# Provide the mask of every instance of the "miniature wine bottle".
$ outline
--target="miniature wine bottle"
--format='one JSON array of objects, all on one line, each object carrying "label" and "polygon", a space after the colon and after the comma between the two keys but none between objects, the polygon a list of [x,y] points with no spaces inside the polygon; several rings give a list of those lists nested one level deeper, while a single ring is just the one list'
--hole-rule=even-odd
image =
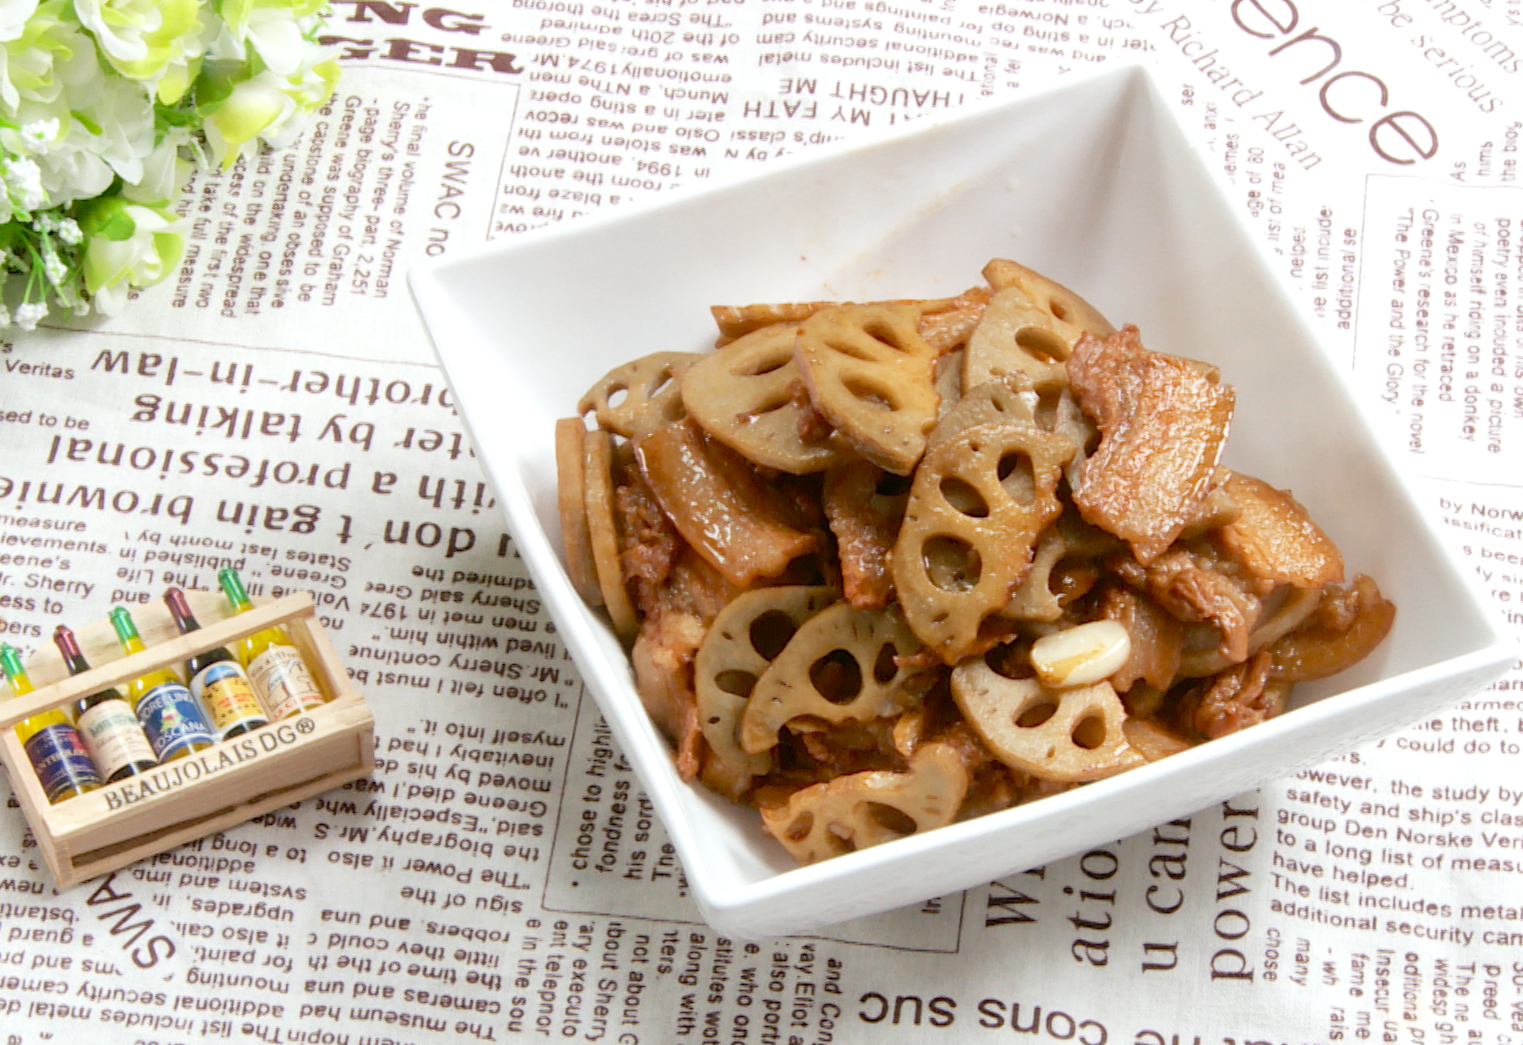
[{"label": "miniature wine bottle", "polygon": [[[76,728],[100,775],[109,783],[146,772],[160,763],[134,710],[120,690],[110,687],[80,699],[75,705]],[[90,669],[72,630],[60,625],[54,633],[54,642],[72,676]]]},{"label": "miniature wine bottle", "polygon": [[[128,697],[158,758],[163,762],[180,759],[213,746],[217,740],[192,693],[169,668],[161,668],[133,680],[126,687]],[[129,655],[141,651],[145,648],[129,612],[120,606],[111,610],[110,619],[122,649]]]},{"label": "miniature wine bottle", "polygon": [[[276,625],[246,637],[232,646],[255,689],[269,709],[272,720],[277,721],[306,712],[323,704],[326,700],[295,644],[283,628]],[[254,608],[235,567],[224,567],[218,571],[218,579],[235,613],[247,612]]]},{"label": "miniature wine bottle", "polygon": [[[185,667],[192,692],[210,714],[213,723],[224,740],[244,734],[269,723],[249,680],[235,656],[222,646],[194,655],[186,661]],[[200,628],[181,589],[170,587],[163,596],[181,633],[187,634]]]},{"label": "miniature wine bottle", "polygon": [[[25,719],[16,725],[15,732],[22,742],[50,804],[55,804],[96,789],[101,785],[98,773],[75,728],[61,709],[51,708]],[[33,687],[21,663],[19,651],[7,644],[0,644],[0,667],[17,697],[33,691]]]}]

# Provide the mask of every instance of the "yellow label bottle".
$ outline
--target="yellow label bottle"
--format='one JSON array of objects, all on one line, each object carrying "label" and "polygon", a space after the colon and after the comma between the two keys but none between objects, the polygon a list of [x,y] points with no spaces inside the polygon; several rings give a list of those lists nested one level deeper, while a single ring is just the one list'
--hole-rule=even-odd
[{"label": "yellow label bottle", "polygon": [[[222,740],[238,736],[268,724],[267,718],[245,673],[235,657],[222,646],[193,655],[185,664],[191,691],[206,709]],[[182,634],[187,634],[200,628],[181,590],[177,588],[169,588],[164,597]]]},{"label": "yellow label bottle", "polygon": [[[325,698],[297,648],[283,628],[274,626],[241,639],[233,648],[256,690],[263,698],[273,720],[279,720],[308,711],[323,704]],[[218,580],[236,613],[244,613],[254,608],[235,568],[225,567],[218,571]]]}]

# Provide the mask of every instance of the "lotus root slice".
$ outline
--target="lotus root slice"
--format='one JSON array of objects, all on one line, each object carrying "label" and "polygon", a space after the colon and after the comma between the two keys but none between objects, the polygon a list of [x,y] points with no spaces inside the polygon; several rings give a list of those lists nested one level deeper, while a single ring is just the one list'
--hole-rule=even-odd
[{"label": "lotus root slice", "polygon": [[1122,729],[1126,711],[1109,682],[1060,690],[1046,689],[1036,678],[1009,678],[995,672],[983,658],[970,658],[952,672],[953,697],[965,717],[992,753],[1008,766],[1044,780],[1068,783],[1094,781],[1143,764],[1143,759],[1127,744]]}]

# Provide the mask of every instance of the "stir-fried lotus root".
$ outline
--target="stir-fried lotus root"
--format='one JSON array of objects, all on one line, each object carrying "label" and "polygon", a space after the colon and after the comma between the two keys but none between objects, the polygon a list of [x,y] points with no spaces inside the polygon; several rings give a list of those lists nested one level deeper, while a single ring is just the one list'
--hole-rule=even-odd
[{"label": "stir-fried lotus root", "polygon": [[751,754],[766,751],[778,743],[778,731],[788,723],[804,718],[830,723],[890,718],[918,701],[919,694],[910,687],[915,671],[904,661],[922,645],[904,623],[897,609],[864,610],[839,602],[806,621],[757,680],[740,720],[738,734],[742,748]]},{"label": "stir-fried lotus root", "polygon": [[705,780],[731,797],[741,796],[753,778],[763,776],[773,768],[769,747],[753,753],[742,748],[738,738],[740,722],[756,684],[805,622],[833,601],[834,594],[828,586],[778,586],[745,592],[724,608],[711,624],[694,663],[696,703],[701,730],[712,754],[710,776]]},{"label": "stir-fried lotus root", "polygon": [[798,326],[782,322],[753,331],[708,356],[702,357],[682,379],[682,399],[688,412],[710,435],[762,466],[794,474],[807,474],[847,463],[858,458],[828,427],[812,440],[804,412],[813,410],[803,393],[802,376],[793,356]]},{"label": "stir-fried lotus root", "polygon": [[795,354],[812,402],[849,445],[864,457],[888,471],[908,475],[924,451],[926,438],[937,417],[938,396],[934,388],[934,363],[937,352],[918,333],[921,309],[911,304],[886,305],[844,305],[820,311],[800,325]]},{"label": "stir-fried lotus root", "polygon": [[1363,573],[1345,585],[1343,554],[1292,493],[1221,463],[1237,394],[1212,364],[1147,349],[1136,326],[1119,329],[1074,292],[1013,261],[994,259],[978,285],[953,298],[846,303],[810,301],[713,308],[719,348],[710,354],[659,352],[617,367],[598,381],[556,430],[559,509],[571,583],[629,644],[642,702],[672,743],[681,776],[759,810],[763,828],[801,864],[830,858],[1042,797],[1163,759],[1286,712],[1296,683],[1342,672],[1376,650],[1392,626],[1396,609]]},{"label": "stir-fried lotus root", "polygon": [[958,752],[949,745],[930,742],[917,750],[906,772],[870,771],[846,775],[796,791],[782,807],[761,809],[764,825],[800,863],[810,863],[952,823],[967,791],[970,776]]}]

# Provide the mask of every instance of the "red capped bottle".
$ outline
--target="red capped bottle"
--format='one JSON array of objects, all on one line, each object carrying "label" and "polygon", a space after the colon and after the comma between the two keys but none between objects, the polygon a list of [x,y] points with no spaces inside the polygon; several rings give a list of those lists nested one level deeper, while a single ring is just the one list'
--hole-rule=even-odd
[{"label": "red capped bottle", "polygon": [[[50,804],[55,804],[96,789],[101,785],[99,775],[76,730],[62,710],[53,708],[39,712],[16,725],[15,732],[22,742]],[[18,650],[7,644],[0,644],[0,667],[17,697],[33,691],[33,687],[23,667]]]},{"label": "red capped bottle", "polygon": [[[120,690],[110,687],[80,699],[75,705],[76,728],[100,775],[109,783],[146,772],[160,764],[135,711]],[[72,630],[60,625],[54,633],[54,641],[71,675],[77,675],[90,669]]]},{"label": "red capped bottle", "polygon": [[[191,691],[207,710],[222,740],[245,734],[269,723],[248,678],[237,658],[224,647],[217,647],[190,657],[185,666]],[[200,628],[181,589],[170,587],[163,596],[181,633],[187,634]]]}]

